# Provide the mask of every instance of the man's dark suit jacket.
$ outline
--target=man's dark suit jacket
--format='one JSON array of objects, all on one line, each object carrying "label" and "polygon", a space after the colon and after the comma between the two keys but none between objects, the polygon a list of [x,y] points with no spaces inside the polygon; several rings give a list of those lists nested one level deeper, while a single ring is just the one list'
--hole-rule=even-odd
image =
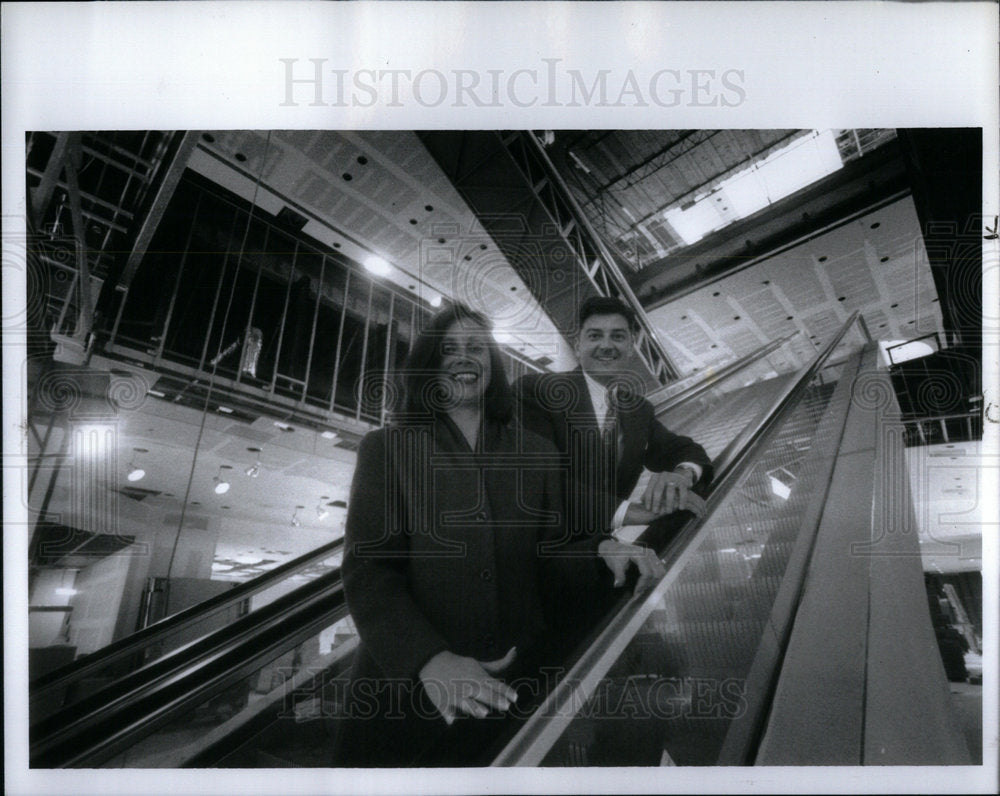
[{"label": "man's dark suit jacket", "polygon": [[587,384],[581,367],[573,371],[562,373],[529,374],[517,380],[513,388],[518,401],[521,422],[525,428],[551,441],[569,461],[568,524],[573,538],[603,534],[609,529],[616,509],[633,491],[644,467],[655,472],[671,471],[683,462],[693,462],[703,467],[698,487],[706,485],[712,478],[711,463],[703,448],[690,438],[673,433],[655,419],[652,406],[646,399],[636,395],[623,400],[619,415],[624,444],[616,463],[606,464],[607,459],[600,452],[600,432]]}]

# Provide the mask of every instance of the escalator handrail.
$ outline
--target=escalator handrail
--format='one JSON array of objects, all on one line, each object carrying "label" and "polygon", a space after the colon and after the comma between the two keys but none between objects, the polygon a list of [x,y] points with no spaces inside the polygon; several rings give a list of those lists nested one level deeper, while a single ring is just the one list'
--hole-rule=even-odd
[{"label": "escalator handrail", "polygon": [[[851,327],[862,318],[856,311],[809,366],[779,396],[757,422],[743,431],[713,461],[717,476],[706,499],[706,510],[703,517],[691,519],[660,554],[667,571],[658,584],[640,600],[623,594],[604,627],[591,636],[592,642],[493,762],[494,766],[519,765],[522,758],[544,734],[555,740],[575,714],[566,705],[582,706],[589,697],[583,684],[592,681],[601,663],[620,654],[623,639],[629,639],[634,625],[644,619],[643,608],[668,583],[674,580],[688,554],[695,549],[714,511],[733,486],[753,463],[756,457],[795,406]],[[862,333],[870,340],[862,323]],[[602,667],[601,677],[608,667]],[[644,533],[637,540],[643,541]]]},{"label": "escalator handrail", "polygon": [[253,672],[254,668],[292,649],[309,636],[347,615],[339,571],[331,571],[268,605],[129,674],[101,690],[43,719],[31,727],[31,757],[33,766],[54,767],[97,764],[221,690]]},{"label": "escalator handrail", "polygon": [[779,339],[775,340],[707,375],[695,383],[660,401],[656,400],[655,394],[646,397],[652,403],[656,416],[676,408],[681,404],[700,396],[731,376],[762,358],[771,354],[800,333],[796,332]]},{"label": "escalator handrail", "polygon": [[169,636],[188,628],[205,619],[275,585],[290,576],[337,553],[343,546],[343,538],[321,546],[234,588],[158,621],[119,640],[64,666],[40,676],[30,683],[30,700],[41,699],[56,689],[96,672]]}]

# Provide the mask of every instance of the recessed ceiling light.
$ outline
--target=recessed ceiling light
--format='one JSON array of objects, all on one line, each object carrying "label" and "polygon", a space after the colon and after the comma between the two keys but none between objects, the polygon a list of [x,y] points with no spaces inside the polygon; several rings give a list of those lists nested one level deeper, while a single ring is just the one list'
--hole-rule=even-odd
[{"label": "recessed ceiling light", "polygon": [[321,433],[322,437],[329,440],[338,439],[338,434],[330,430],[326,430]]},{"label": "recessed ceiling light", "polygon": [[240,152],[236,152],[234,156],[237,161],[242,163],[246,161],[247,159],[246,155]]},{"label": "recessed ceiling light", "polygon": [[149,389],[146,394],[152,395],[159,398],[164,398],[166,393],[157,390]]},{"label": "recessed ceiling light", "polygon": [[364,156],[358,156],[357,158],[357,162],[361,165],[365,165],[368,163],[368,159]]},{"label": "recessed ceiling light", "polygon": [[346,172],[342,174],[343,181],[348,181],[348,182],[352,180],[353,178],[351,174]]},{"label": "recessed ceiling light", "polygon": [[274,421],[274,425],[282,431],[285,432],[293,432],[294,428],[290,425],[282,421]]},{"label": "recessed ceiling light", "polygon": [[878,229],[880,226],[880,222],[875,222],[870,225],[870,229]]},{"label": "recessed ceiling light", "polygon": [[433,206],[428,204],[429,205],[425,205],[425,210],[428,212],[432,212],[433,210]]},{"label": "recessed ceiling light", "polygon": [[214,479],[214,492],[217,494],[224,494],[228,492],[231,486],[229,482],[222,477],[223,470],[233,469],[228,465],[220,465],[219,473],[217,475]]},{"label": "recessed ceiling light", "polygon": [[226,414],[231,414],[235,411],[231,408],[220,404],[217,408],[218,412]]},{"label": "recessed ceiling light", "polygon": [[142,448],[133,448],[133,455],[132,460],[128,466],[129,467],[129,471],[127,475],[127,481],[134,482],[141,480],[145,476],[146,472],[142,467],[134,464],[135,454],[149,453],[148,449]]}]

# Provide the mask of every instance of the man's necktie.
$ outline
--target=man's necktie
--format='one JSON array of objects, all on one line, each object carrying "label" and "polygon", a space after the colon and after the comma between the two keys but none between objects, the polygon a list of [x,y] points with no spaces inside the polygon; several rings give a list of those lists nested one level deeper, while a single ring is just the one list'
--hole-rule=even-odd
[{"label": "man's necktie", "polygon": [[612,384],[606,390],[606,406],[607,410],[602,428],[602,441],[612,469],[611,472],[615,472],[619,461],[623,452],[624,442],[621,431],[620,416],[619,385]]}]

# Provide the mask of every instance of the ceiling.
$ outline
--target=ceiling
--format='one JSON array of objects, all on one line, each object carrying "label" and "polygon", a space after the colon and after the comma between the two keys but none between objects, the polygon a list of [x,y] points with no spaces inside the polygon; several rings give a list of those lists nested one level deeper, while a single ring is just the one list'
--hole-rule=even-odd
[{"label": "ceiling", "polygon": [[900,341],[927,334],[943,333],[940,308],[912,199],[907,197],[738,272],[704,285],[647,313],[679,371],[684,375],[729,362],[780,336],[798,331],[799,337],[790,344],[795,354],[779,372],[802,366],[812,351],[824,345],[854,310],[861,312],[874,339]]},{"label": "ceiling", "polygon": [[[190,162],[191,167],[249,200],[254,198],[256,174],[261,174],[256,204],[274,213],[289,206],[308,218],[304,231],[327,245],[339,248],[361,262],[373,252],[394,266],[388,279],[422,297],[439,294],[465,301],[489,314],[510,337],[507,343],[558,371],[576,365],[571,351],[524,284],[414,133],[405,131],[215,131],[203,133]],[[855,309],[862,312],[874,338],[897,341],[941,331],[941,315],[913,200],[905,197],[747,267],[657,306],[648,315],[680,373],[687,376],[745,355],[777,336],[799,331],[787,369],[802,366],[811,349],[820,347]],[[595,227],[626,258],[629,235],[652,238],[653,217],[788,144],[808,139],[808,130],[555,132],[548,150]],[[836,142],[845,162],[855,161],[896,136],[893,130],[837,131]],[[642,265],[653,265],[678,251],[660,246]]]},{"label": "ceiling", "polygon": [[388,262],[392,269],[386,278],[426,302],[439,295],[463,302],[491,317],[506,345],[534,360],[543,359],[554,369],[573,366],[572,352],[526,286],[413,132],[393,131],[214,131],[203,133],[189,164],[194,170],[275,215],[286,206],[307,217],[303,231],[321,243],[336,248],[362,264],[374,254]]}]

